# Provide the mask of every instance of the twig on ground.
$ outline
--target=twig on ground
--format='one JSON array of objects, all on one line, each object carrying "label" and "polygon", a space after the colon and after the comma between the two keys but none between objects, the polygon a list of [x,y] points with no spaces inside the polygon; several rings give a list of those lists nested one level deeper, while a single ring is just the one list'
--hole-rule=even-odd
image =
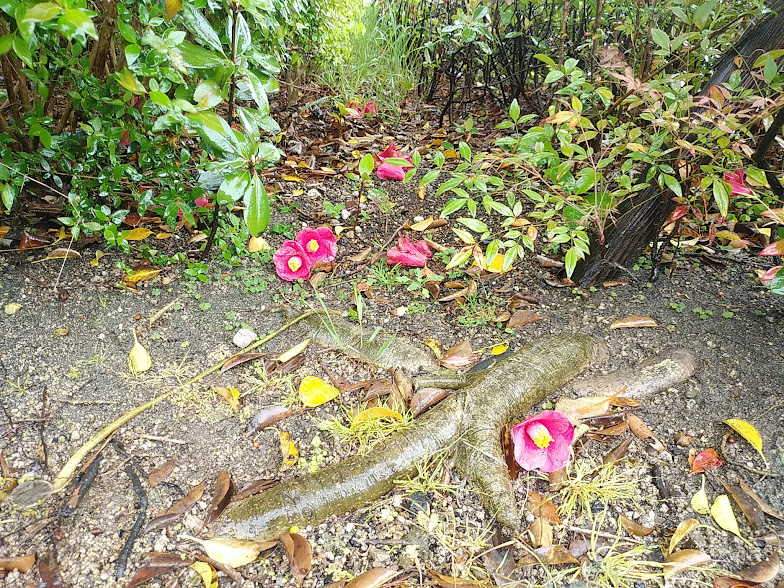
[{"label": "twig on ground", "polygon": [[115,438],[115,450],[130,461],[124,470],[131,480],[134,490],[138,497],[139,501],[139,512],[133,526],[129,532],[117,562],[116,579],[120,579],[124,576],[127,565],[133,546],[141,531],[143,525],[146,519],[148,499],[129,456],[122,447],[121,443]]},{"label": "twig on ground", "polygon": [[732,459],[728,457],[726,450],[727,443],[731,433],[728,433],[723,436],[720,448],[720,453],[725,462],[748,471],[755,474],[765,477],[779,478],[784,476],[784,474],[773,472],[769,470],[763,470]]}]

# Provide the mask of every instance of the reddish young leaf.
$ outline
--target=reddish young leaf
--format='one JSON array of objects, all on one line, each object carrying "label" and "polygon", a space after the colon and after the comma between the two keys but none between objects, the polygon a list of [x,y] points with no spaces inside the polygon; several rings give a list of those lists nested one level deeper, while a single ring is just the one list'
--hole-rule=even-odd
[{"label": "reddish young leaf", "polygon": [[723,465],[723,461],[718,454],[713,448],[708,448],[699,453],[694,459],[691,465],[692,467],[690,474],[695,474],[700,473],[719,467]]},{"label": "reddish young leaf", "polygon": [[765,247],[759,254],[759,256],[784,256],[784,240],[778,240]]}]

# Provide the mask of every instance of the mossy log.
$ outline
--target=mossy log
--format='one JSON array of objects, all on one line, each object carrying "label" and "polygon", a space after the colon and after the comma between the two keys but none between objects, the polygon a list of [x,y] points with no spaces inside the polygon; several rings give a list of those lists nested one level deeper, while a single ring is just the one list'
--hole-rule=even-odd
[{"label": "mossy log", "polygon": [[316,525],[328,516],[349,511],[377,499],[392,489],[396,480],[415,474],[417,463],[455,444],[456,467],[478,493],[489,512],[506,527],[517,528],[520,518],[504,459],[500,437],[501,427],[516,417],[522,417],[536,404],[606,355],[604,344],[588,335],[564,334],[545,337],[526,346],[507,359],[481,374],[466,387],[456,392],[418,419],[413,428],[392,437],[370,454],[358,455],[310,475],[288,479],[270,490],[232,504],[215,523],[214,534],[264,540],[274,538],[292,526]]}]

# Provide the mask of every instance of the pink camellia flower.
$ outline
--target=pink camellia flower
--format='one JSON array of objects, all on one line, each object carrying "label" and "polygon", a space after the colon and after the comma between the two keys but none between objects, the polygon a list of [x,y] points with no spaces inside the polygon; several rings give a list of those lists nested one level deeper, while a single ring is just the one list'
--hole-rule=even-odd
[{"label": "pink camellia flower", "polygon": [[381,163],[378,168],[377,172],[377,176],[381,179],[403,180],[405,176],[405,172],[413,166],[398,166],[386,163],[385,160],[389,158],[402,158],[410,162],[412,161],[410,157],[404,155],[396,149],[393,142],[387,148],[376,156]]},{"label": "pink camellia flower", "polygon": [[744,181],[745,173],[741,168],[732,172],[725,172],[724,176],[724,180],[728,182],[732,187],[731,197],[742,195],[752,195],[752,190],[746,186]]},{"label": "pink camellia flower", "polygon": [[367,102],[364,106],[362,110],[362,115],[373,115],[377,114],[378,110],[376,103],[373,101]]},{"label": "pink camellia flower", "polygon": [[574,437],[574,428],[566,416],[556,411],[545,411],[533,416],[512,428],[511,436],[514,446],[515,459],[524,470],[540,469],[546,472],[552,472],[562,469],[568,461],[570,456],[570,446]]},{"label": "pink camellia flower", "polygon": [[328,227],[320,227],[315,229],[309,228],[305,228],[300,231],[296,237],[296,241],[304,250],[310,261],[311,265],[320,261],[329,262],[335,259],[336,255],[336,237]]},{"label": "pink camellia flower", "polygon": [[291,281],[308,278],[312,263],[305,250],[297,241],[287,240],[282,245],[273,255],[273,262],[275,266],[277,275],[284,280]]},{"label": "pink camellia flower", "polygon": [[431,258],[433,254],[426,241],[422,240],[413,243],[408,236],[399,236],[398,242],[398,246],[390,248],[387,254],[387,262],[392,265],[399,264],[408,267],[424,267],[427,260]]},{"label": "pink camellia flower", "polygon": [[208,200],[206,196],[200,196],[202,197],[198,197],[194,200],[194,204],[201,207],[206,207],[208,204]]}]

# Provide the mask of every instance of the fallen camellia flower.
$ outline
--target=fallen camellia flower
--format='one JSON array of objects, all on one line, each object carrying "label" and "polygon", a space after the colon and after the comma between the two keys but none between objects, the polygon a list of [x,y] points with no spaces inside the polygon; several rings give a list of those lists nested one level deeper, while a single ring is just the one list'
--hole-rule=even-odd
[{"label": "fallen camellia flower", "polygon": [[403,180],[405,176],[405,172],[414,166],[399,166],[386,163],[386,159],[393,158],[399,158],[404,159],[410,163],[412,162],[411,158],[404,155],[396,149],[393,142],[387,148],[376,156],[381,163],[377,170],[377,175],[380,179]]},{"label": "fallen camellia flower", "polygon": [[724,176],[724,180],[730,184],[732,188],[731,197],[742,195],[752,195],[752,190],[744,184],[745,172],[741,169],[730,172],[725,172]]},{"label": "fallen camellia flower", "polygon": [[351,100],[346,109],[347,113],[348,111],[347,118],[360,119],[364,117],[364,115],[375,115],[378,111],[376,103],[374,101],[368,102],[363,105],[359,101]]},{"label": "fallen camellia flower", "polygon": [[566,416],[556,411],[543,411],[542,413],[532,416],[512,429],[511,435],[514,446],[515,459],[521,467],[527,470],[541,469],[546,472],[552,472],[562,469],[568,461],[570,456],[570,446],[574,438],[574,428]]},{"label": "fallen camellia flower", "polygon": [[387,253],[387,262],[391,265],[400,265],[408,267],[424,267],[427,261],[433,254],[426,241],[423,240],[412,242],[408,236],[399,236],[398,245],[391,247]]},{"label": "fallen camellia flower", "polygon": [[291,281],[308,278],[312,263],[306,251],[297,241],[286,240],[273,256],[273,262],[275,266],[277,275],[284,280]]},{"label": "fallen camellia flower", "polygon": [[331,230],[327,227],[320,227],[315,229],[309,228],[302,229],[296,236],[296,241],[304,250],[310,261],[310,266],[318,262],[329,262],[335,259],[337,247],[336,246],[337,239]]},{"label": "fallen camellia flower", "polygon": [[197,206],[203,207],[207,207],[207,206],[209,202],[207,197],[205,196],[200,196],[202,197],[198,197],[194,200],[194,204]]}]

